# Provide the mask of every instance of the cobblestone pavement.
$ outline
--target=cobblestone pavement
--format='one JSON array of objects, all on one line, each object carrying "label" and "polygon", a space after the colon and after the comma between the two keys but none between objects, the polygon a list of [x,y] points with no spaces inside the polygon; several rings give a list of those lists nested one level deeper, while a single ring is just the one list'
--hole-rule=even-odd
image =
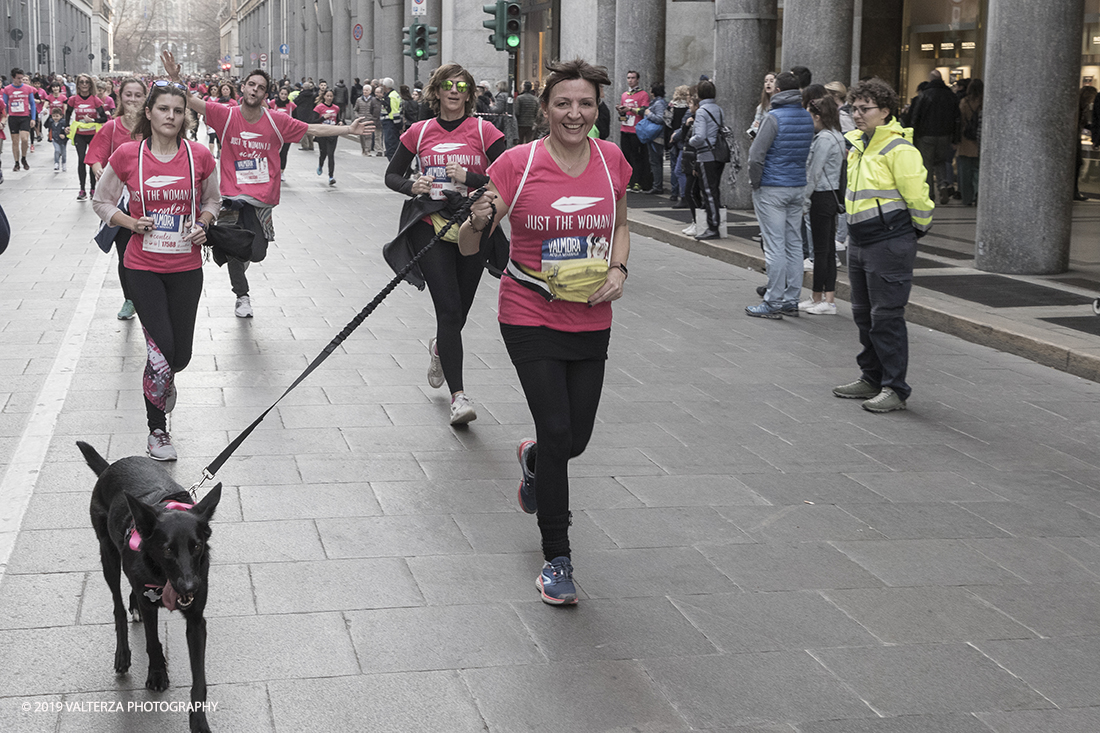
[{"label": "cobblestone pavement", "polygon": [[[226,489],[214,523],[208,655],[210,721],[215,731],[737,731],[741,733],[1077,733],[1100,730],[1100,455],[1100,385],[925,328],[912,327],[909,411],[875,416],[829,390],[855,377],[856,332],[844,303],[840,315],[766,321],[743,316],[764,276],[639,236],[634,239],[626,297],[617,304],[606,384],[591,448],[572,463],[574,560],[582,601],[572,609],[541,604],[533,582],[541,561],[535,520],[517,508],[515,446],[533,427],[495,322],[495,281],[485,278],[465,332],[466,382],[479,416],[466,430],[448,427],[445,391],[428,388],[426,344],[435,329],[429,296],[403,284],[313,376],[280,404],[218,474]],[[53,174],[40,147],[28,173],[7,173],[0,195],[16,236],[0,263],[0,446],[0,731],[185,731],[185,713],[105,708],[186,702],[189,683],[182,618],[161,615],[173,686],[164,693],[147,692],[141,628],[133,627],[134,665],[129,675],[114,675],[111,609],[86,511],[94,479],[73,444],[86,439],[112,460],[145,450],[140,378],[145,356],[138,323],[114,319],[122,300],[113,261],[88,243],[96,222],[89,203],[75,202],[75,174]],[[178,377],[179,398],[171,427],[182,459],[169,469],[184,485],[268,404],[392,275],[379,250],[395,229],[401,199],[380,184],[384,159],[361,157],[353,141],[340,141],[336,189],[314,174],[315,157],[294,148],[270,257],[250,271],[255,319],[236,319],[226,272],[208,264],[192,365]]]}]

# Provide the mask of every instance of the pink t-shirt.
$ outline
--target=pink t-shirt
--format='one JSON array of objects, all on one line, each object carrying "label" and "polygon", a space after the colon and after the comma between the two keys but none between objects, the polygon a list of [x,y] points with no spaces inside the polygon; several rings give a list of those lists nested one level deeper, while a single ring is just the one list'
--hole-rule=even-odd
[{"label": "pink t-shirt", "polygon": [[108,113],[112,112],[116,108],[116,104],[113,98],[109,96],[101,97],[101,101],[104,107]]},{"label": "pink t-shirt", "polygon": [[636,108],[645,108],[649,106],[650,101],[648,93],[643,90],[639,90],[633,93],[625,92],[621,95],[621,101],[620,106],[628,108],[626,114],[626,119],[621,125],[621,132],[636,133],[635,126],[640,119],[643,113],[636,113],[632,110]]},{"label": "pink t-shirt", "polygon": [[10,84],[6,86],[0,91],[6,97],[10,116],[17,117],[27,117],[31,116],[31,105],[34,104],[33,97],[37,90],[34,86],[25,83],[17,87]]},{"label": "pink t-shirt", "polygon": [[284,114],[273,114],[264,107],[260,118],[254,123],[247,123],[240,107],[229,107],[216,103],[206,102],[206,122],[218,136],[221,144],[220,167],[220,192],[223,197],[246,195],[270,206],[278,205],[280,195],[280,152],[282,144],[298,142],[308,130],[308,124]]},{"label": "pink t-shirt", "polygon": [[[102,100],[95,96],[85,98],[78,95],[73,95],[66,100],[68,105],[73,111],[72,121],[83,122],[95,122],[97,118],[98,110],[104,106]],[[76,130],[77,134],[90,136],[95,134],[96,130],[88,128],[83,128]]]},{"label": "pink t-shirt", "polygon": [[415,123],[401,135],[400,142],[411,152],[418,157],[423,174],[433,177],[431,198],[439,200],[444,198],[443,189],[456,190],[466,194],[466,187],[455,183],[446,175],[446,164],[452,161],[459,163],[469,172],[486,175],[489,165],[487,150],[504,135],[493,125],[479,118],[468,117],[452,132],[446,131],[435,118]]},{"label": "pink t-shirt", "polygon": [[[491,165],[488,172],[505,205],[510,206],[511,238],[510,257],[519,264],[536,271],[542,269],[543,253],[564,238],[586,238],[592,235],[612,239],[616,202],[624,196],[632,171],[618,147],[610,142],[590,139],[591,151],[590,160],[583,172],[575,178],[566,174],[553,159],[542,140],[508,150]],[[559,331],[576,332],[602,330],[611,327],[612,315],[610,301],[594,305],[556,300],[547,302],[543,297],[506,276],[501,278],[498,303],[498,319],[501,323],[524,326],[545,326]],[[531,146],[536,146],[531,168],[518,199],[513,201],[531,151]]]},{"label": "pink t-shirt", "polygon": [[[136,219],[149,214],[158,222],[158,228],[187,227],[193,211],[196,217],[201,211],[202,181],[215,173],[215,159],[205,146],[183,142],[170,162],[162,162],[155,157],[144,142],[131,142],[123,145],[110,156],[109,165],[128,190],[130,197],[128,214]],[[201,245],[191,245],[186,251],[169,253],[149,250],[145,242],[145,236],[134,233],[129,240],[124,258],[125,268],[164,273],[182,272],[200,268],[202,264]],[[192,183],[187,151],[187,145],[191,150],[195,176]],[[140,168],[144,181],[139,176],[139,153],[142,157]]]},{"label": "pink t-shirt", "polygon": [[313,110],[321,119],[320,124],[331,125],[337,124],[339,116],[339,107],[332,105],[326,105],[322,103],[315,106]]},{"label": "pink t-shirt", "polygon": [[129,132],[121,122],[121,118],[112,118],[98,131],[90,142],[85,157],[85,162],[89,165],[98,163],[102,165],[106,164],[116,150],[126,143],[132,142]]},{"label": "pink t-shirt", "polygon": [[49,108],[51,112],[55,109],[60,109],[64,110],[67,100],[67,95],[62,91],[55,95],[46,94],[45,98],[49,103]]},{"label": "pink t-shirt", "polygon": [[293,116],[293,113],[296,108],[296,104],[293,101],[287,100],[285,106],[279,107],[276,100],[269,100],[268,106],[273,112],[277,112],[285,114],[289,116]]}]

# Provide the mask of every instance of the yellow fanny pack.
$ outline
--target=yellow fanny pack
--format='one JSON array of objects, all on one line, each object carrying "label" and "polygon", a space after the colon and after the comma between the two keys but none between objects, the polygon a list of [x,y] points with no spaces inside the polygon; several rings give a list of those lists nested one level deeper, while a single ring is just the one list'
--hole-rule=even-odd
[{"label": "yellow fanny pack", "polygon": [[[432,213],[430,216],[436,234],[439,234],[447,224],[449,220],[438,213]],[[456,225],[451,227],[441,239],[447,242],[458,243],[460,227]]]},{"label": "yellow fanny pack", "polygon": [[601,258],[588,258],[567,260],[557,263],[542,271],[534,271],[510,260],[506,273],[519,283],[539,293],[548,300],[557,300],[586,303],[597,290],[607,281],[608,261]]}]

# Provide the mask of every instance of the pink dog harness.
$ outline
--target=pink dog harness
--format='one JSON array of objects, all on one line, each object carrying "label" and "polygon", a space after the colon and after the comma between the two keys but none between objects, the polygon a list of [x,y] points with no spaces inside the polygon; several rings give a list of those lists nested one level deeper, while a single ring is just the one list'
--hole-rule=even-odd
[{"label": "pink dog harness", "polygon": [[[152,603],[162,603],[165,609],[171,611],[175,610],[178,594],[167,579],[164,585],[146,584],[146,591],[142,594]],[[127,544],[130,550],[137,552],[142,548],[142,539],[133,523],[127,531]],[[185,511],[191,509],[193,505],[175,501],[168,501],[164,503],[164,509],[180,510]]]}]

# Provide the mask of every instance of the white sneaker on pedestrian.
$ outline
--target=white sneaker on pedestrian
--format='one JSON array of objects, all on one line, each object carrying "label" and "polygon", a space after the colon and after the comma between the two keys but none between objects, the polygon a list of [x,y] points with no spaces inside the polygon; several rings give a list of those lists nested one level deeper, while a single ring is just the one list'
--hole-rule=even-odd
[{"label": "white sneaker on pedestrian", "polygon": [[253,311],[250,302],[250,297],[247,295],[237,297],[234,311],[237,318],[253,318]]},{"label": "white sneaker on pedestrian", "polygon": [[689,226],[683,229],[682,232],[684,235],[692,237],[696,235],[698,232],[696,223],[692,222]]},{"label": "white sneaker on pedestrian", "polygon": [[837,239],[834,243],[836,252],[841,252],[847,250],[847,238],[843,240]]},{"label": "white sneaker on pedestrian", "polygon": [[286,178],[285,177],[285,172],[281,172],[280,175],[280,180],[281,182],[285,182]]},{"label": "white sneaker on pedestrian", "polygon": [[804,260],[803,267],[804,271],[808,272],[812,272],[814,268],[813,260],[806,258]]},{"label": "white sneaker on pedestrian", "polygon": [[466,396],[464,392],[460,392],[452,397],[450,412],[450,425],[459,425],[469,423],[477,418],[476,412],[470,399]]},{"label": "white sneaker on pedestrian", "polygon": [[437,339],[433,338],[429,341],[428,348],[430,355],[430,362],[427,377],[429,385],[433,388],[439,388],[443,386],[445,379],[437,347]]},{"label": "white sneaker on pedestrian", "polygon": [[158,461],[174,461],[178,459],[178,455],[171,441],[170,435],[165,431],[161,429],[154,429],[148,437],[147,446],[147,452],[152,459]]},{"label": "white sneaker on pedestrian", "polygon": [[53,168],[54,172],[58,172],[60,168],[59,163],[55,163]]},{"label": "white sneaker on pedestrian", "polygon": [[837,308],[835,304],[824,301],[821,301],[816,303],[811,307],[805,310],[807,314],[818,315],[837,315]]},{"label": "white sneaker on pedestrian", "polygon": [[809,299],[799,302],[798,307],[798,311],[808,311],[815,305],[819,302],[812,299]]}]

